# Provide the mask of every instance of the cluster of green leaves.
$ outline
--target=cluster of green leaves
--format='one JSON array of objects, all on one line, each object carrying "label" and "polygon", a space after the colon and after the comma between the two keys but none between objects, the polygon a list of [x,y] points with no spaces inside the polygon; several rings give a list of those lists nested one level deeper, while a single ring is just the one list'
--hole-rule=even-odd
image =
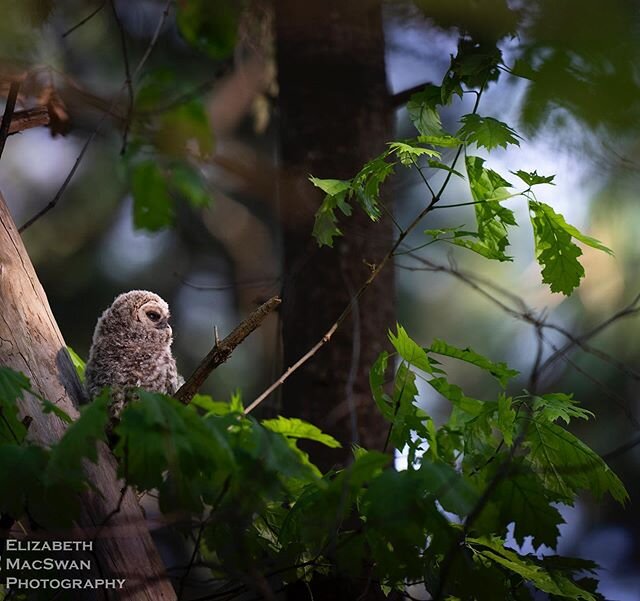
[{"label": "cluster of green leaves", "polygon": [[[22,374],[0,366],[0,467],[0,513],[11,517],[16,520],[25,519],[40,527],[68,526],[77,515],[80,508],[79,492],[88,486],[82,468],[84,458],[96,461],[96,441],[105,439],[104,431],[107,420],[108,395],[102,395],[84,409],[79,419],[72,423],[71,418],[55,404],[39,397],[32,389],[29,380]],[[27,424],[19,416],[19,401],[26,395],[32,395],[40,399],[43,412],[52,414],[70,424],[63,438],[56,444],[48,448],[32,443],[27,436]]]},{"label": "cluster of green leaves", "polygon": [[154,231],[170,226],[174,221],[177,199],[183,199],[195,208],[208,207],[211,202],[211,195],[199,163],[213,152],[213,135],[202,99],[187,94],[188,84],[182,82],[170,70],[157,70],[146,75],[141,86],[136,90],[135,105],[135,119],[132,125],[132,138],[128,145],[124,163],[133,199],[134,224],[136,228]]},{"label": "cluster of green leaves", "polygon": [[[210,206],[212,194],[200,168],[213,151],[214,141],[213,130],[206,113],[201,91],[188,74],[181,74],[178,69],[162,68],[146,73],[140,85],[136,86],[131,128],[131,139],[125,155],[125,168],[134,203],[134,224],[136,228],[155,231],[172,225],[175,217],[177,199],[182,199],[195,209]],[[208,59],[223,60],[232,55],[236,42],[238,19],[243,7],[244,2],[191,0],[177,4],[176,24],[179,32],[185,41]]]},{"label": "cluster of green leaves", "polygon": [[[554,556],[525,555],[507,547],[507,528],[513,523],[513,542],[522,545],[527,538],[536,549],[542,545],[554,550],[559,534],[558,526],[564,523],[557,504],[572,505],[580,491],[589,491],[599,500],[606,492],[622,503],[628,498],[624,486],[599,456],[558,422],[570,423],[571,419],[587,419],[592,415],[580,407],[570,395],[559,393],[536,396],[525,392],[517,396],[507,396],[505,386],[519,373],[500,362],[493,362],[469,348],[461,349],[436,339],[429,348],[421,347],[400,326],[388,335],[396,353],[382,352],[371,371],[370,380],[374,400],[390,423],[390,440],[395,448],[404,449],[408,458],[408,473],[429,471],[429,487],[421,490],[434,494],[440,508],[458,517],[442,529],[426,530],[428,543],[422,556],[421,573],[431,593],[439,589],[443,562],[453,562],[445,588],[456,599],[530,599],[530,591],[523,583],[541,591],[569,599],[599,599],[595,579],[582,577],[597,567],[591,562]],[[441,360],[445,357],[473,365],[494,378],[502,390],[495,400],[481,400],[469,396],[457,385],[449,382]],[[439,428],[418,404],[418,377],[451,403],[451,414]],[[400,588],[403,582],[394,582],[391,573],[380,573],[389,586]],[[391,358],[397,363],[391,382],[386,381]],[[395,558],[410,552],[408,548],[393,547]],[[422,524],[429,524],[433,516],[427,511],[421,516]],[[402,571],[406,578],[419,577],[405,567]],[[451,550],[461,544],[461,550],[451,557]],[[483,497],[486,490],[492,490],[491,496]]]},{"label": "cluster of green leaves", "polygon": [[[389,447],[408,452],[407,470],[395,471],[390,455],[354,446],[352,462],[343,469],[322,474],[297,443],[302,439],[335,448],[341,443],[300,419],[280,417],[258,421],[245,414],[239,394],[226,403],[198,394],[188,407],[170,397],[137,389],[115,428],[120,475],[139,492],[157,492],[160,509],[167,514],[190,513],[200,533],[200,558],[215,577],[241,582],[257,572],[283,585],[321,573],[359,579],[367,574],[388,590],[402,590],[408,582],[422,583],[431,594],[444,590],[449,597],[472,600],[531,599],[533,589],[563,598],[590,601],[600,600],[593,577],[584,578],[597,567],[591,562],[554,555],[524,555],[508,545],[507,528],[514,523],[513,538],[519,545],[529,538],[534,546],[555,548],[563,519],[556,504],[571,504],[582,490],[601,498],[606,492],[622,503],[628,498],[622,484],[601,458],[560,424],[591,417],[569,394],[507,396],[505,389],[519,372],[474,351],[436,340],[426,349],[417,344],[400,325],[388,335],[395,353],[382,352],[369,373],[373,400],[389,423]],[[1,514],[49,526],[67,524],[78,511],[78,493],[87,487],[81,462],[96,460],[96,441],[103,440],[108,416],[108,390],[84,409],[75,423],[54,404],[41,398],[42,408],[70,424],[61,441],[47,449],[29,442],[17,408],[21,396],[34,393],[24,375],[0,367],[0,458]],[[444,361],[458,360],[486,372],[501,390],[495,399],[479,400],[448,380]],[[439,427],[418,403],[417,379],[423,380],[452,404],[449,419]],[[188,520],[181,527],[188,536],[194,525]],[[79,375],[84,363],[74,354]]]},{"label": "cluster of green leaves", "polygon": [[[476,111],[460,116],[460,128],[452,135],[443,130],[439,110],[465,91],[478,94],[478,101],[486,82],[498,76],[491,68],[491,60],[500,61],[500,55],[475,51],[468,56],[454,58],[441,86],[429,85],[412,97],[407,106],[409,117],[420,135],[414,138],[391,142],[388,150],[372,160],[351,180],[328,180],[311,177],[311,182],[326,194],[317,212],[313,234],[319,245],[332,246],[334,238],[341,235],[336,209],[349,217],[354,200],[374,222],[381,217],[383,204],[380,195],[381,184],[393,173],[398,164],[418,170],[426,182],[427,170],[444,170],[448,175],[467,179],[472,201],[454,205],[474,204],[476,229],[472,230],[463,225],[426,230],[425,234],[437,242],[441,241],[470,250],[490,260],[512,261],[508,253],[510,228],[518,225],[513,211],[504,204],[507,200],[522,196],[527,201],[534,235],[536,258],[542,269],[542,281],[550,285],[551,291],[569,295],[579,284],[585,272],[578,258],[583,253],[577,242],[611,254],[611,250],[597,240],[583,234],[549,206],[536,198],[533,187],[543,184],[553,184],[554,177],[521,170],[512,173],[525,186],[518,190],[503,176],[487,166],[485,159],[470,152],[473,147],[488,151],[520,145],[521,136],[509,125],[492,117],[479,115]],[[451,146],[460,149],[450,167],[442,163],[441,150]],[[429,186],[428,210],[441,202],[441,193],[436,194]],[[456,171],[456,159],[464,152],[465,174]]]},{"label": "cluster of green leaves", "polygon": [[[163,68],[146,73],[140,85],[136,87],[131,128],[131,139],[125,155],[125,168],[134,203],[134,224],[136,228],[155,231],[172,225],[175,217],[177,199],[183,199],[195,209],[210,206],[212,194],[200,167],[213,151],[214,141],[213,130],[207,115],[199,87],[187,74],[183,76],[177,69]],[[232,54],[236,43],[238,19],[243,8],[243,2],[192,0],[177,4],[176,23],[180,34],[187,43],[207,58],[216,61],[224,60]]]}]

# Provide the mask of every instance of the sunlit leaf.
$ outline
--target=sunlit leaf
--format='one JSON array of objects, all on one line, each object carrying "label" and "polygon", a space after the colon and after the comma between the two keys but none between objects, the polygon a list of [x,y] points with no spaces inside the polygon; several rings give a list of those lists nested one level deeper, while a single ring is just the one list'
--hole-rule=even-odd
[{"label": "sunlit leaf", "polygon": [[517,574],[532,584],[538,589],[544,592],[566,598],[584,601],[597,601],[596,597],[587,591],[579,587],[575,581],[560,571],[547,570],[537,563],[534,556],[528,556],[518,555],[515,551],[505,548],[501,539],[484,537],[479,539],[469,538],[468,542],[482,556]]},{"label": "sunlit leaf", "polygon": [[443,133],[440,117],[436,108],[438,104],[442,104],[442,97],[440,88],[433,85],[427,85],[424,90],[413,95],[407,104],[407,109],[412,122],[420,134],[426,136],[441,136]]},{"label": "sunlit leaf", "polygon": [[468,143],[474,143],[479,147],[483,147],[489,150],[497,147],[501,147],[506,149],[509,144],[519,146],[519,140],[520,136],[507,124],[491,117],[482,117],[474,113],[465,115],[461,119],[463,124],[457,133],[456,136]]},{"label": "sunlit leaf", "polygon": [[388,144],[392,152],[396,154],[402,164],[406,166],[411,166],[417,163],[420,157],[424,156],[440,158],[440,153],[431,149],[413,145],[403,142],[393,142]]},{"label": "sunlit leaf", "polygon": [[548,204],[530,200],[529,205],[530,218],[533,227],[537,260],[542,267],[543,282],[548,283],[552,292],[560,292],[568,296],[578,285],[585,273],[583,267],[578,260],[583,251],[573,242],[574,238],[592,247],[612,255],[612,251],[595,239],[584,235],[564,220],[563,216],[557,213]]},{"label": "sunlit leaf", "polygon": [[389,331],[388,336],[393,346],[401,357],[411,365],[419,369],[428,373],[433,373],[433,368],[425,350],[408,336],[407,332],[400,324],[396,324],[396,333]]},{"label": "sunlit leaf", "polygon": [[466,362],[486,371],[497,379],[504,388],[510,380],[520,373],[516,370],[510,369],[506,363],[502,362],[494,362],[468,347],[464,348],[456,347],[440,339],[435,339],[429,349],[429,352],[451,357]]},{"label": "sunlit leaf", "polygon": [[479,237],[483,244],[494,251],[502,253],[509,244],[508,235],[508,226],[517,225],[513,212],[500,204],[500,200],[504,199],[509,196],[508,189],[511,185],[493,170],[484,167],[484,159],[474,156],[466,156],[466,166],[472,197],[477,202],[474,206],[475,210]]},{"label": "sunlit leaf", "polygon": [[67,350],[71,359],[72,363],[81,382],[84,382],[85,374],[85,370],[86,364],[84,360],[69,346],[67,346]]},{"label": "sunlit leaf", "polygon": [[266,419],[261,422],[262,426],[272,431],[283,435],[288,438],[312,440],[331,448],[338,448],[342,446],[335,438],[321,431],[318,427],[297,418],[287,418],[280,416],[274,419]]},{"label": "sunlit leaf", "polygon": [[344,180],[321,179],[313,177],[308,178],[313,185],[324,191],[326,195],[320,207],[316,212],[313,233],[314,237],[320,246],[324,245],[332,247],[334,237],[343,235],[337,225],[338,220],[335,209],[339,209],[344,215],[348,216],[352,214],[352,209],[348,202],[348,198],[351,188],[351,182]]}]

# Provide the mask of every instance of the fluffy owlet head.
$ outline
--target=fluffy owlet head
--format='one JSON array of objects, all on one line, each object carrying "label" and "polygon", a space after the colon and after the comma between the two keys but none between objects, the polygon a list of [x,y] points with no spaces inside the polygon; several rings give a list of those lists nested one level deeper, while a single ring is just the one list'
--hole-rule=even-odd
[{"label": "fluffy owlet head", "polygon": [[167,303],[157,295],[148,291],[134,290],[118,296],[99,318],[94,334],[85,373],[89,397],[93,398],[105,387],[110,387],[116,400],[114,414],[118,414],[124,398],[123,391],[128,388],[139,387],[150,391],[171,394],[176,391],[180,382],[174,358],[171,352],[172,332],[168,322],[170,315]]},{"label": "fluffy owlet head", "polygon": [[168,322],[170,315],[168,304],[160,297],[152,292],[140,290],[133,290],[118,296],[100,318],[95,334],[99,336],[116,336],[121,342],[130,341],[140,343],[144,341],[170,345],[172,338],[172,330]]}]

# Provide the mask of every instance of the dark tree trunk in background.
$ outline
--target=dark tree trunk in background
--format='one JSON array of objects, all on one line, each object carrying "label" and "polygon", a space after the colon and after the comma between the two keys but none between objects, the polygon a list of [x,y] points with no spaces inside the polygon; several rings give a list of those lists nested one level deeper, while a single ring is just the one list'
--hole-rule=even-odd
[{"label": "dark tree trunk in background", "polygon": [[[319,248],[312,238],[313,215],[323,197],[306,179],[310,173],[319,178],[349,179],[370,159],[381,152],[392,135],[392,111],[388,104],[381,3],[368,0],[332,0],[325,2],[301,2],[297,0],[276,1],[276,23],[281,155],[285,182],[281,196],[284,230],[284,274],[282,320],[285,367],[291,365],[323,336],[370,273],[371,265],[376,264],[392,244],[392,224],[387,218],[375,224],[357,207],[352,217],[341,219],[342,238],[336,239],[334,248]],[[286,382],[283,393],[283,413],[310,421],[339,439],[345,445],[340,450],[312,447],[312,459],[323,469],[350,461],[352,441],[371,449],[382,450],[388,428],[372,401],[368,383],[368,370],[386,343],[386,333],[393,319],[394,293],[392,269],[385,269],[362,298],[353,314],[318,354]]]}]

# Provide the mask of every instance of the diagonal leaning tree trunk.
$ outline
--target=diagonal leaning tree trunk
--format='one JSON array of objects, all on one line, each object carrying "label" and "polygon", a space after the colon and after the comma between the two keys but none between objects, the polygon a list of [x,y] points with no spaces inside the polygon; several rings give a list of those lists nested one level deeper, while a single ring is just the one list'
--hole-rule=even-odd
[{"label": "diagonal leaning tree trunk", "polygon": [[[78,415],[77,408],[83,396],[82,389],[67,353],[65,343],[50,309],[46,296],[2,196],[0,196],[0,364],[21,371],[30,378],[34,390],[74,417]],[[168,601],[177,599],[174,590],[166,576],[163,564],[146,526],[144,518],[133,493],[129,490],[122,498],[119,511],[110,517],[104,528],[100,528],[106,517],[117,508],[121,499],[122,482],[116,478],[116,462],[106,445],[99,443],[98,464],[87,463],[86,470],[95,490],[84,493],[82,499],[82,513],[73,532],[50,534],[53,539],[92,539],[99,532],[99,537],[94,546],[96,570],[100,578],[126,578],[123,590],[109,590],[108,600],[125,599],[129,601]],[[21,413],[34,419],[29,428],[29,437],[45,446],[54,443],[64,434],[65,424],[52,414],[43,414],[38,399],[29,396],[22,402]],[[96,598],[95,592],[87,594],[78,591],[78,598]],[[107,598],[105,593],[100,593],[97,598]]]}]

